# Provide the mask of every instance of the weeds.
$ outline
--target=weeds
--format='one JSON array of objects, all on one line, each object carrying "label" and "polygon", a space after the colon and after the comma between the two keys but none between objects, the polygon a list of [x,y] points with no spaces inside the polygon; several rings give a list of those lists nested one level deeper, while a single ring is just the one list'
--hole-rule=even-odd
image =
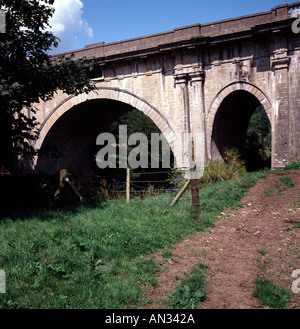
[{"label": "weeds", "polygon": [[[279,177],[279,180],[275,181],[272,187],[267,189],[263,192],[263,196],[268,197],[274,194],[275,193],[277,193],[277,195],[281,195],[289,188],[294,188],[295,186],[290,177],[286,175]],[[282,187],[282,182],[284,185],[284,187]]]},{"label": "weeds", "polygon": [[205,272],[206,266],[200,263],[199,263],[197,267],[192,268],[189,272],[187,278],[183,279],[176,287],[174,291],[169,295],[169,302],[168,309],[195,309],[200,302],[204,300],[205,296],[205,286],[206,288]]},{"label": "weeds", "polygon": [[295,222],[293,224],[293,228],[297,228],[295,229],[300,228],[300,221]]},{"label": "weeds", "polygon": [[274,284],[274,283],[267,279],[257,279],[255,283],[255,292],[254,290],[253,296],[260,299],[263,304],[275,309],[282,309],[286,308],[289,302],[290,298],[290,293],[286,290],[285,289]]},{"label": "weeds", "polygon": [[294,229],[299,229],[300,227],[300,221],[296,221],[292,222],[292,227],[285,228],[284,231],[290,231]]},{"label": "weeds", "polygon": [[259,250],[259,253],[263,256],[267,255],[266,254],[266,251],[264,250]]},{"label": "weeds", "polygon": [[[247,175],[246,167],[245,166],[245,162],[241,160],[237,149],[233,148],[224,150],[224,160],[209,160],[206,164],[204,169],[204,173],[200,180],[202,187],[213,184],[220,181],[237,180],[243,176]],[[177,188],[181,188],[185,182],[184,177],[184,173],[181,169],[171,168],[171,171],[168,176],[168,180],[170,184]]]},{"label": "weeds", "polygon": [[299,160],[285,166],[284,170],[300,170],[300,158]]},{"label": "weeds", "polygon": [[204,175],[201,179],[202,184],[215,182],[220,181],[234,180],[246,175],[247,174],[245,166],[245,162],[239,159],[239,154],[237,149],[234,148],[230,149],[226,149],[224,152],[224,161],[220,160],[212,160],[208,161],[205,167]]},{"label": "weeds", "polygon": [[169,250],[169,248],[165,247],[163,251],[161,257],[162,255],[163,262],[172,262],[173,259],[173,255],[172,251]]},{"label": "weeds", "polygon": [[285,184],[287,188],[291,188],[295,187],[294,183],[293,183],[291,178],[289,176],[283,175],[285,176],[282,176],[279,178],[281,182],[282,181]]}]

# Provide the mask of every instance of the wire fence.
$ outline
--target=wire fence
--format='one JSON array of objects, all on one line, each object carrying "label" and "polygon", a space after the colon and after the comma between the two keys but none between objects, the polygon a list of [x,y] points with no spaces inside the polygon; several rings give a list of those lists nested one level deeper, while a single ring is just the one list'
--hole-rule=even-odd
[{"label": "wire fence", "polygon": [[[107,201],[125,201],[127,195],[127,198],[141,198],[158,195],[166,192],[170,197],[174,197],[174,193],[180,192],[180,184],[186,180],[181,176],[175,178],[176,182],[173,182],[170,176],[174,174],[175,170],[167,170],[165,171],[143,172],[130,172],[130,181],[124,180],[127,177],[126,173],[122,174],[108,175],[81,175],[74,173],[68,173],[71,179],[73,178],[75,184],[81,184],[76,182],[79,177],[89,178],[90,183],[96,184],[95,188],[96,188],[101,196]],[[158,179],[152,176],[160,176],[162,175],[168,176],[164,179]],[[130,187],[129,190],[125,188],[129,182]]]},{"label": "wire fence", "polygon": [[128,197],[132,200],[137,199],[144,199],[150,196],[157,196],[163,194],[167,197],[174,198],[186,181],[182,174],[184,172],[176,169],[140,172],[130,171],[129,183],[126,168],[123,173],[118,172],[111,174],[104,172],[102,176],[98,174],[93,175],[63,170],[52,175],[33,173],[29,173],[24,176],[31,177],[40,181],[44,191],[51,194],[53,190],[55,192],[60,189],[59,178],[62,171],[65,171],[69,181],[67,185],[71,185],[77,189],[86,201],[92,200],[96,200],[114,202],[125,202]]}]

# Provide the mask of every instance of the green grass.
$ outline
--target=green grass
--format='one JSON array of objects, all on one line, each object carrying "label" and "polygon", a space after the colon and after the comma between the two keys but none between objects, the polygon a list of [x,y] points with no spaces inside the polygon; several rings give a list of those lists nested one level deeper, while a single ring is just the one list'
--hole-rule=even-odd
[{"label": "green grass", "polygon": [[5,219],[0,224],[0,267],[6,271],[7,281],[7,294],[0,297],[2,307],[43,308],[121,308],[128,304],[141,303],[141,290],[144,285],[154,283],[154,274],[159,270],[154,260],[144,259],[145,255],[177,241],[199,229],[201,225],[190,217],[188,207],[180,206],[175,210],[164,211],[168,208],[169,199],[163,196],[158,199],[149,199],[142,201],[134,201],[128,205],[124,203],[114,202],[95,209],[84,208],[78,209],[77,213],[66,211],[57,211],[50,213],[39,213],[32,217],[15,220]]},{"label": "green grass", "polygon": [[144,299],[145,286],[149,284],[156,285],[155,275],[159,270],[159,264],[145,256],[157,250],[168,250],[173,243],[177,243],[198,230],[205,230],[213,225],[216,218],[225,207],[239,207],[239,201],[244,194],[264,173],[252,174],[235,181],[223,181],[206,187],[200,191],[201,215],[193,213],[190,196],[185,195],[172,209],[169,205],[175,195],[166,194],[141,200],[134,200],[129,204],[122,202],[106,202],[97,207],[80,207],[61,210],[40,211],[30,215],[4,218],[0,222],[0,268],[6,272],[6,294],[0,294],[0,308],[99,308],[103,309],[135,307],[150,302]]},{"label": "green grass", "polygon": [[274,284],[274,283],[267,279],[257,279],[255,283],[255,290],[253,294],[254,297],[259,298],[262,303],[274,309],[283,309],[287,307],[290,299],[290,295],[289,291],[285,290],[285,289]]},{"label": "green grass", "polygon": [[296,228],[300,228],[300,221],[297,221],[293,223],[293,227]]},{"label": "green grass", "polygon": [[169,296],[169,302],[168,309],[195,309],[200,302],[204,300],[205,296],[206,284],[205,273],[204,269],[207,267],[199,262],[197,267],[192,268],[189,272],[187,278],[180,281],[180,282]]},{"label": "green grass", "polygon": [[289,176],[283,175],[285,176],[281,176],[279,179],[287,186],[285,187],[291,188],[295,187],[295,186],[292,180]]},{"label": "green grass", "polygon": [[[292,180],[289,176],[285,175],[279,178],[279,180],[276,180],[273,185],[273,188],[269,188],[264,191],[263,196],[268,197],[272,195],[276,192],[279,195],[283,195],[284,192],[289,188],[294,188],[295,186]],[[284,182],[285,187],[282,187],[282,184],[280,184],[280,180],[283,184]]]},{"label": "green grass", "polygon": [[259,253],[263,256],[267,255],[266,254],[266,251],[264,250],[259,250]]},{"label": "green grass", "polygon": [[285,166],[284,170],[300,170],[300,158],[299,160]]}]

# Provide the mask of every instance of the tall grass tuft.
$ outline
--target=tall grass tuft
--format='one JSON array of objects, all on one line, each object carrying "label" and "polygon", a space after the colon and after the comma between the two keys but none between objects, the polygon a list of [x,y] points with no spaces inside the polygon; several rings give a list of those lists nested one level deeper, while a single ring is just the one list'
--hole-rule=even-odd
[{"label": "tall grass tuft", "polygon": [[289,291],[285,290],[285,289],[274,284],[274,283],[267,279],[257,279],[255,283],[255,292],[254,290],[253,296],[259,298],[263,304],[275,309],[282,309],[286,308],[288,304],[290,299],[290,295]]}]

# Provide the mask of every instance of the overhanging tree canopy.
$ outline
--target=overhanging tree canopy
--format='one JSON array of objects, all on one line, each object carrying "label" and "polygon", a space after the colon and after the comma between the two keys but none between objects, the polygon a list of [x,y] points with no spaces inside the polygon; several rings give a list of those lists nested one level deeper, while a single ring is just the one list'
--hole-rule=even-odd
[{"label": "overhanging tree canopy", "polygon": [[[6,20],[6,33],[0,34],[0,143],[1,147],[0,154],[0,167],[5,166],[8,170],[13,168],[13,160],[17,154],[24,156],[32,156],[35,152],[30,142],[38,138],[37,123],[35,116],[35,110],[31,105],[41,100],[46,101],[52,99],[56,90],[61,90],[68,94],[88,93],[94,88],[89,79],[88,74],[92,67],[91,61],[84,59],[74,60],[70,57],[61,56],[55,59],[48,54],[49,50],[58,45],[59,39],[50,32],[46,30],[49,25],[49,20],[54,11],[52,5],[55,0],[0,0],[0,8],[5,12]],[[28,107],[28,111],[23,110]]]}]

